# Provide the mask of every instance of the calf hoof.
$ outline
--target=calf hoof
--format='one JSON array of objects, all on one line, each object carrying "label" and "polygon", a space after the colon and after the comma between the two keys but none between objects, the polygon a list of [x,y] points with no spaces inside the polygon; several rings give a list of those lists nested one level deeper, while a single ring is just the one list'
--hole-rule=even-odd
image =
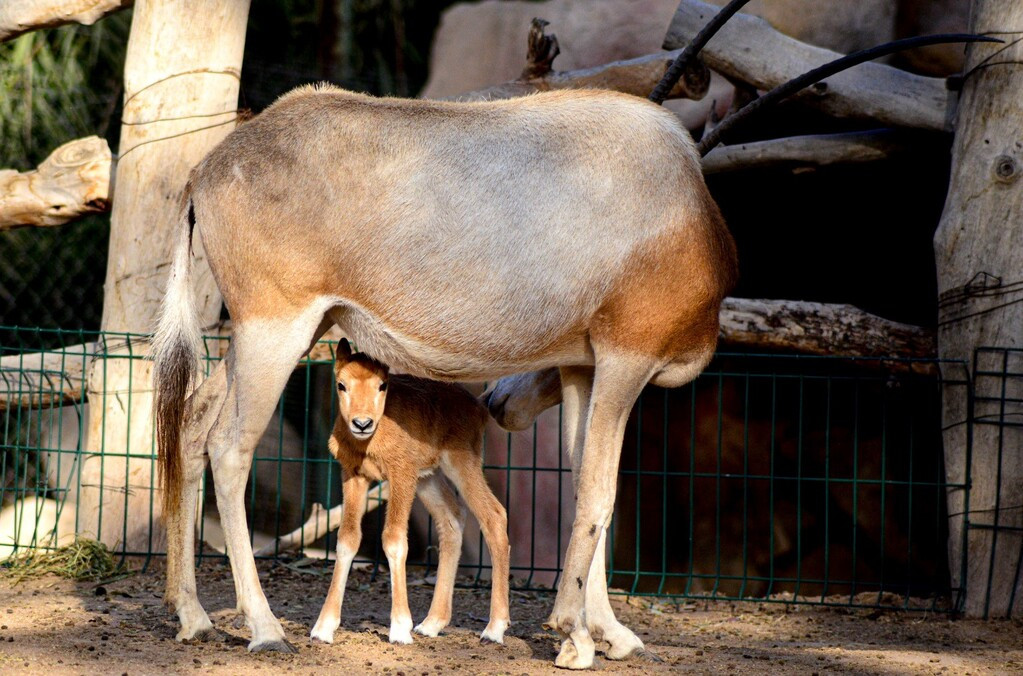
[{"label": "calf hoof", "polygon": [[442,629],[447,625],[447,622],[427,618],[413,629],[414,633],[433,638],[437,637]]},{"label": "calf hoof", "polygon": [[310,640],[314,642],[320,642],[326,644],[332,644],[333,642],[334,631],[330,630],[330,631],[314,627],[310,634]]},{"label": "calf hoof", "polygon": [[328,614],[327,616],[318,618],[310,633],[310,640],[317,641],[328,644],[332,644],[335,631],[340,627],[340,618]]},{"label": "calf hoof", "polygon": [[261,652],[275,652],[287,654],[294,654],[298,652],[296,647],[286,640],[267,641],[254,645],[249,645],[249,651],[254,653]]},{"label": "calf hoof", "polygon": [[393,621],[390,627],[388,639],[390,643],[401,644],[412,644],[413,641],[411,631],[412,622],[410,617]]},{"label": "calf hoof", "polygon": [[490,643],[503,644],[504,633],[511,622],[504,620],[496,620],[490,622],[481,634],[480,644],[486,644]]}]

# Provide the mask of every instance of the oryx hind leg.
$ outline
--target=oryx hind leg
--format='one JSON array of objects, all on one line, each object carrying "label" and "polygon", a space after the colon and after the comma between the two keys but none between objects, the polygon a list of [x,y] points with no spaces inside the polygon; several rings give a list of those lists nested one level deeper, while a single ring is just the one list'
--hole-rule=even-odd
[{"label": "oryx hind leg", "polygon": [[181,436],[182,490],[179,507],[174,517],[167,519],[168,552],[165,601],[174,606],[182,625],[176,639],[214,640],[220,637],[198,599],[195,578],[195,525],[199,486],[205,470],[205,448],[207,436],[222,407],[227,395],[226,363],[222,360],[213,372],[188,399],[186,403],[184,427]]},{"label": "oryx hind leg", "polygon": [[[611,659],[623,659],[646,650],[643,642],[630,630],[618,621],[609,602],[605,568],[605,551],[606,529],[602,529],[586,582],[585,607],[586,626],[594,639],[602,639],[609,644],[606,656]],[[583,448],[583,435],[579,432],[584,428],[592,389],[593,367],[571,367],[561,369],[562,396],[563,402],[562,429],[563,441],[569,457],[575,488],[577,492]]]},{"label": "oryx hind leg", "polygon": [[310,310],[292,317],[268,319],[236,319],[227,369],[228,398],[210,432],[207,446],[214,477],[217,501],[236,590],[237,606],[252,634],[248,650],[294,652],[295,648],[286,641],[283,628],[271,611],[261,588],[249,539],[244,500],[244,492],[255,446],[264,431],[282,392],[299,359],[327,325],[322,322],[323,312]]},{"label": "oryx hind leg", "polygon": [[[657,366],[649,357],[610,350],[594,344],[595,360],[591,393],[585,416],[580,467],[578,471],[576,513],[563,571],[554,606],[546,625],[560,633],[564,640],[555,664],[561,668],[583,669],[593,667],[595,646],[587,624],[586,611],[587,588],[594,556],[613,512],[618,466],[626,422],[635,401]],[[573,375],[566,370],[571,382]]]}]

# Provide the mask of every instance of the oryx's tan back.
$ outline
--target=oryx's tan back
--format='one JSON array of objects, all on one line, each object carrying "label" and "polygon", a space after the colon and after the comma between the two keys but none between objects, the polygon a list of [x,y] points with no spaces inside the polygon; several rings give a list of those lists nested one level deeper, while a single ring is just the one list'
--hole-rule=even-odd
[{"label": "oryx's tan back", "polygon": [[314,305],[321,307],[368,352],[397,368],[435,377],[482,378],[556,364],[592,362],[591,341],[596,335],[625,351],[637,351],[665,358],[714,345],[718,306],[735,277],[734,245],[704,184],[691,139],[669,111],[634,97],[599,91],[554,92],[505,101],[463,104],[373,98],[327,87],[297,89],[230,135],[194,172],[192,196],[198,227],[231,315],[240,321],[297,314]]}]

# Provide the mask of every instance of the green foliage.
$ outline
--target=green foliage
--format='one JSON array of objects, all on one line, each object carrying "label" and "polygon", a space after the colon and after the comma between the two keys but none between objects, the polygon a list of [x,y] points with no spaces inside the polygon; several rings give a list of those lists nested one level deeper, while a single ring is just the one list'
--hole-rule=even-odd
[{"label": "green foliage", "polygon": [[[105,136],[116,149],[123,64],[131,18],[130,12],[120,12],[90,26],[71,25],[53,29],[31,32],[0,46],[0,140],[0,168],[33,169],[61,144],[89,135]],[[14,230],[0,235],[0,323],[46,327],[98,327],[107,245],[108,216],[95,216],[62,228]],[[0,345],[10,338],[0,332]]]},{"label": "green foliage", "polygon": [[121,77],[131,12],[121,12],[90,26],[71,25],[48,30],[31,32],[0,46],[0,90],[6,93],[0,99],[0,167],[24,170],[34,167],[56,147],[70,140],[93,134],[104,135],[118,126],[113,123],[121,92]]}]

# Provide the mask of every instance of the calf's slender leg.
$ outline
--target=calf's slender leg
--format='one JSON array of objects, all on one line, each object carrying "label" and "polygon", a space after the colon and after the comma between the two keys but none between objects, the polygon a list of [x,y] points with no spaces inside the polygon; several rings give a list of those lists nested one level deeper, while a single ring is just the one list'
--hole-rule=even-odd
[{"label": "calf's slender leg", "polygon": [[482,470],[482,459],[478,451],[459,450],[446,453],[442,457],[442,468],[455,484],[473,515],[477,518],[490,552],[492,563],[492,585],[489,623],[480,636],[483,642],[503,643],[504,633],[510,624],[509,603],[510,548],[507,530],[507,515],[504,507],[489,488]]},{"label": "calf's slender leg", "polygon": [[337,556],[330,586],[327,596],[317,620],[311,631],[310,638],[332,644],[334,633],[339,626],[344,593],[352,562],[358,551],[361,540],[361,522],[365,512],[366,498],[369,481],[362,476],[345,474],[342,487],[344,508],[336,548]]},{"label": "calf's slender leg", "polygon": [[408,523],[414,498],[417,480],[415,476],[402,476],[392,472],[389,478],[391,492],[387,507],[382,538],[382,543],[390,571],[392,601],[390,622],[389,639],[391,643],[411,644],[412,640],[411,632],[413,624],[408,603],[405,567],[408,549],[407,538]]},{"label": "calf's slender leg", "polygon": [[439,558],[436,583],[430,609],[426,618],[414,628],[414,632],[425,636],[436,637],[440,631],[449,624],[452,613],[453,592],[462,542],[465,520],[465,510],[447,479],[438,473],[420,480],[417,493],[431,515],[438,534],[439,546]]}]

